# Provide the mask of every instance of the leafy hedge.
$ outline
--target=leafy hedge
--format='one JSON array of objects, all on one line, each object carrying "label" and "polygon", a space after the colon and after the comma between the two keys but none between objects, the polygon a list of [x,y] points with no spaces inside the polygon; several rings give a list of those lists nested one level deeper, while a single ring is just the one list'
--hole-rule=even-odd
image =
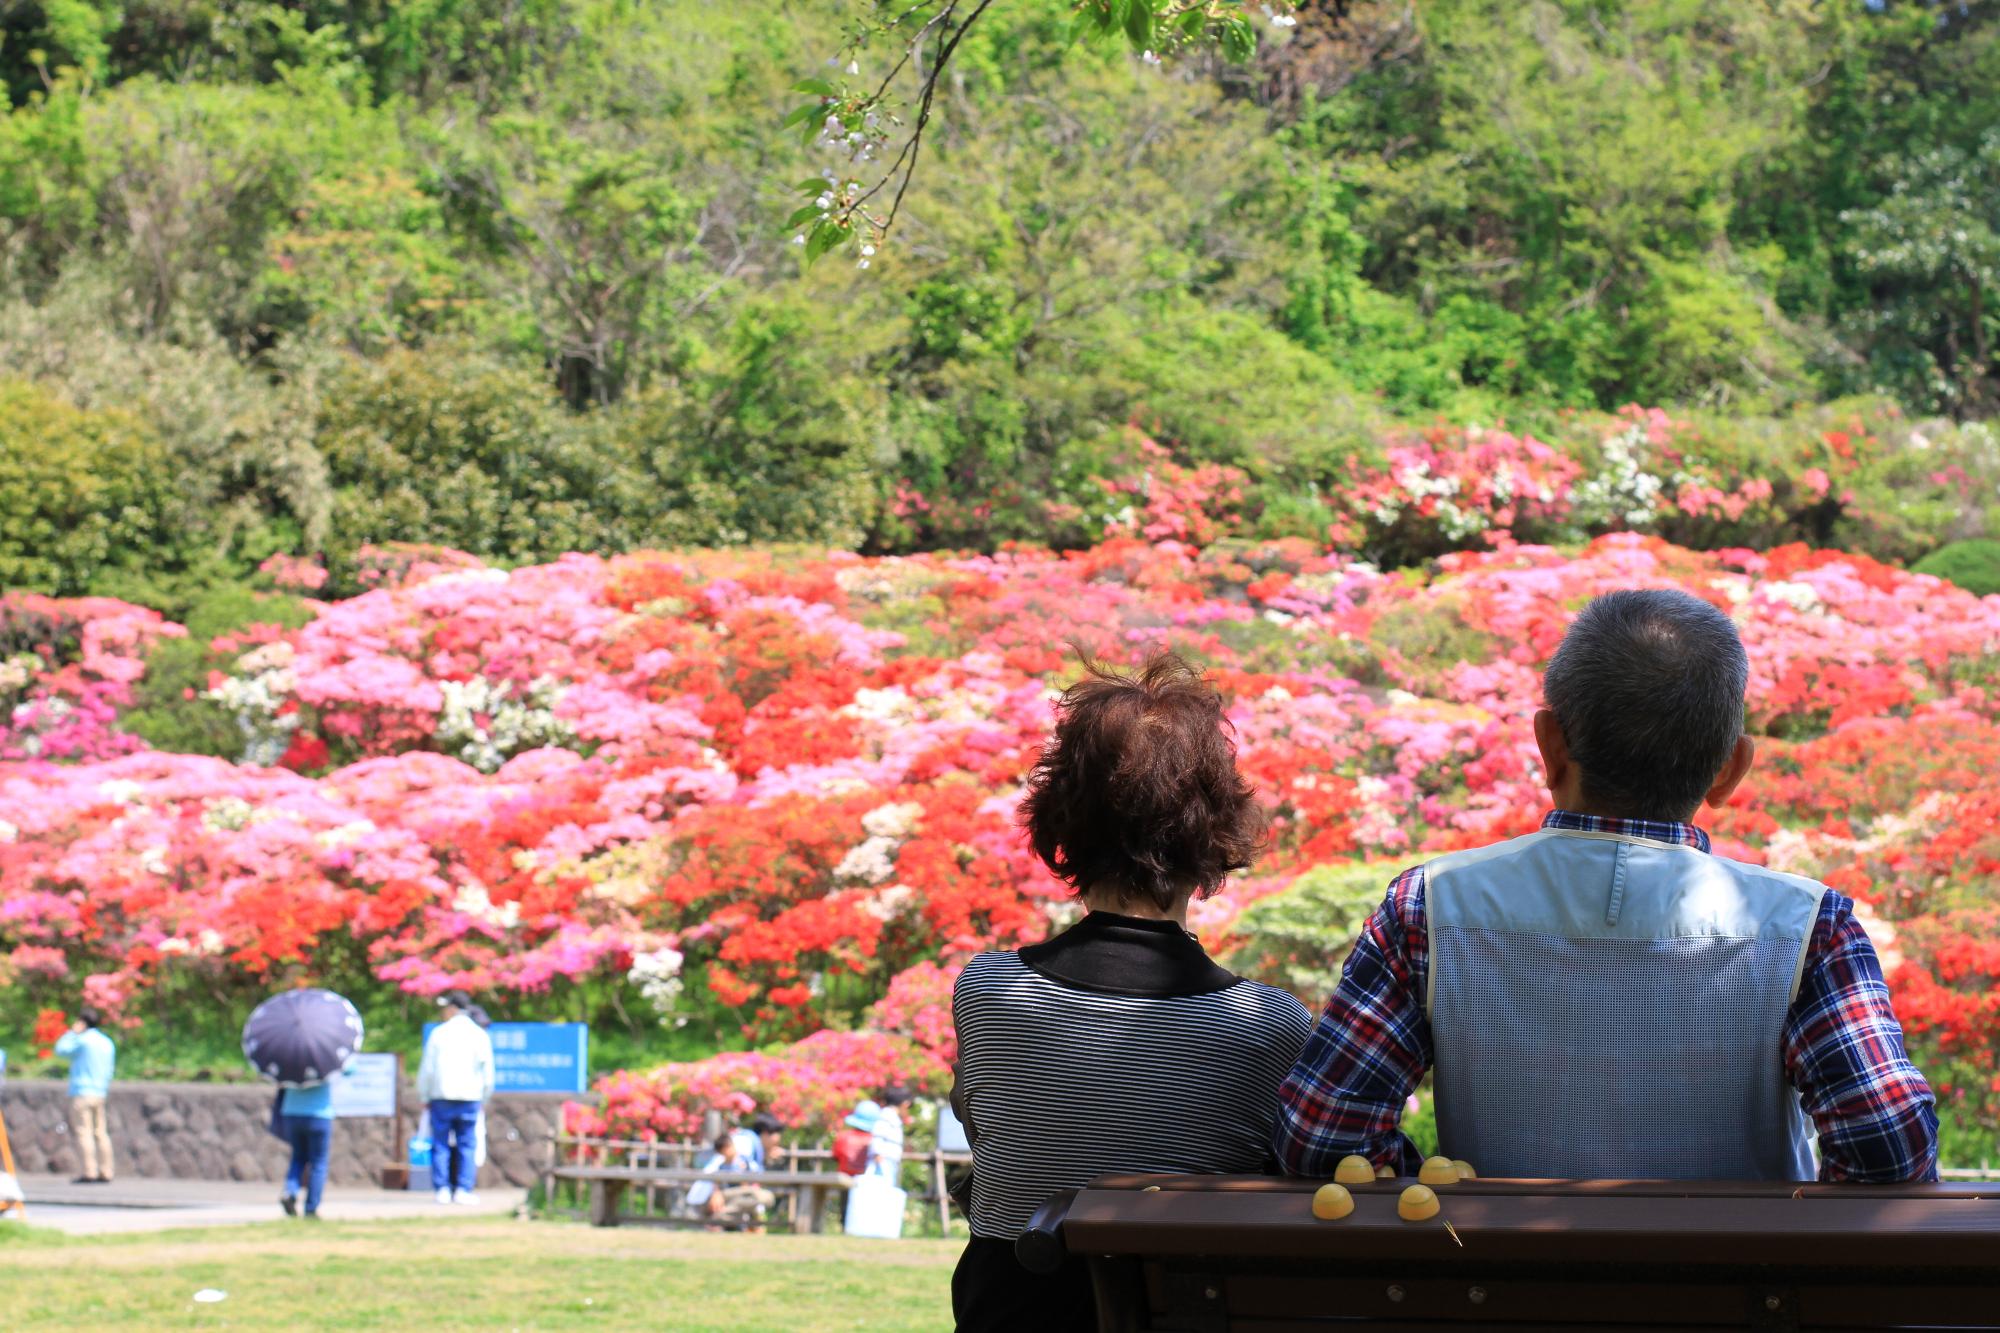
[{"label": "leafy hedge", "polygon": [[1308,869],[1279,892],[1251,904],[1237,918],[1230,933],[1238,942],[1226,958],[1231,969],[1285,987],[1316,1008],[1337,984],[1341,965],[1366,919],[1381,902],[1391,879],[1405,867],[1391,862],[1332,862]]},{"label": "leafy hedge", "polygon": [[1980,596],[2000,594],[2000,540],[1977,539],[1951,543],[1930,554],[1913,566],[1917,572],[1931,574],[1948,580]]},{"label": "leafy hedge", "polygon": [[83,411],[39,386],[17,380],[0,380],[0,587],[21,587],[70,596],[92,589],[108,569],[158,552],[170,557],[179,542],[163,521],[171,478],[167,452],[138,419],[119,411]]}]

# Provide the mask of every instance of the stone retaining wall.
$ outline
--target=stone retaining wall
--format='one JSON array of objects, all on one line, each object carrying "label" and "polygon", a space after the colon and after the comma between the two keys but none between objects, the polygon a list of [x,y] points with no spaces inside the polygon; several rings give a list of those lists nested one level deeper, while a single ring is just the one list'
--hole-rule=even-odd
[{"label": "stone retaining wall", "polygon": [[[266,1085],[115,1083],[108,1103],[108,1121],[118,1176],[241,1181],[280,1180],[289,1157],[288,1148],[266,1131],[274,1092]],[[66,1085],[58,1080],[8,1080],[0,1086],[0,1104],[19,1171],[73,1175],[79,1168],[69,1141]],[[488,1160],[480,1175],[482,1184],[532,1184],[560,1118],[561,1094],[499,1094],[487,1106]],[[405,1145],[393,1142],[393,1122],[373,1118],[339,1120],[328,1179],[335,1185],[376,1184],[382,1164],[405,1160]],[[414,1130],[419,1106],[412,1085],[403,1088],[405,1137]]]}]

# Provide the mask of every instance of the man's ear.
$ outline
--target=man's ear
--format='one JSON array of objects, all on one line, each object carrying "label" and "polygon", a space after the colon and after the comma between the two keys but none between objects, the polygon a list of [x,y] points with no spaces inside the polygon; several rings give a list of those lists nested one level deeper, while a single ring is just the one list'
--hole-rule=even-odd
[{"label": "man's ear", "polygon": [[1751,770],[1754,760],[1754,743],[1748,735],[1738,737],[1728,760],[1704,799],[1708,806],[1714,808],[1723,807]]},{"label": "man's ear", "polygon": [[1561,789],[1572,767],[1566,736],[1552,711],[1548,709],[1540,709],[1535,713],[1533,721],[1534,733],[1544,770],[1545,784],[1552,795]]}]

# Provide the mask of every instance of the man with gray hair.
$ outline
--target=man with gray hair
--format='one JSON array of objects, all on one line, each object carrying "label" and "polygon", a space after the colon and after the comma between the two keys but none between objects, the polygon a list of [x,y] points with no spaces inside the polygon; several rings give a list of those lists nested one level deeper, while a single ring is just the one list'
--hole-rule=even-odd
[{"label": "man with gray hair", "polygon": [[1877,957],[1850,901],[1815,881],[1716,856],[1692,820],[1703,805],[1724,806],[1753,765],[1753,742],[1742,733],[1748,662],[1733,623],[1713,606],[1681,591],[1625,591],[1596,598],[1579,615],[1547,668],[1534,730],[1554,808],[1539,832],[1478,850],[1449,854],[1401,874],[1363,930],[1314,1034],[1282,1088],[1274,1151],[1288,1174],[1326,1177],[1347,1153],[1414,1173],[1419,1155],[1397,1126],[1405,1100],[1433,1068],[1440,1150],[1488,1175],[1508,1177],[1893,1181],[1936,1179],[1937,1121],[1933,1091],[1909,1060]]}]

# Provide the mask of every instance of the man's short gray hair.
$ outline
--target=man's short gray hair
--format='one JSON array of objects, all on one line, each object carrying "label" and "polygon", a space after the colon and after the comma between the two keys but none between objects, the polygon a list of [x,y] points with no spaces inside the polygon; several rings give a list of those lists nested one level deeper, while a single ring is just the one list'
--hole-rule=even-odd
[{"label": "man's short gray hair", "polygon": [[1544,700],[1562,729],[1573,761],[1579,766],[1584,798],[1607,815],[1685,821],[1698,810],[1742,733],[1749,661],[1730,618],[1708,603],[1677,589],[1610,592],[1589,602],[1572,625],[1544,673]]}]

